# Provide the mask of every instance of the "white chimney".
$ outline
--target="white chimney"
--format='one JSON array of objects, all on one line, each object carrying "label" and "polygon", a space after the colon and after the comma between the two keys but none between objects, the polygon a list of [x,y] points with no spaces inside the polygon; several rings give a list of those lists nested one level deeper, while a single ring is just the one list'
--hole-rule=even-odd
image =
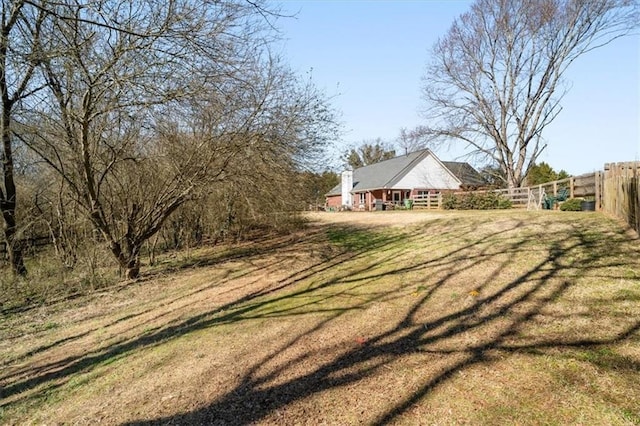
[{"label": "white chimney", "polygon": [[342,172],[341,179],[341,187],[342,201],[342,205],[352,207],[353,203],[352,202],[352,195],[350,191],[353,189],[353,171],[348,171]]}]

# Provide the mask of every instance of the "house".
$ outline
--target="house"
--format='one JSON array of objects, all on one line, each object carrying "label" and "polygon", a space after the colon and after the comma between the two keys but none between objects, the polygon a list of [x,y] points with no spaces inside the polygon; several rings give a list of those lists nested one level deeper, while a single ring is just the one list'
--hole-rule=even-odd
[{"label": "house", "polygon": [[461,162],[442,162],[428,149],[424,149],[350,171],[344,171],[341,176],[341,183],[326,194],[326,203],[328,208],[339,208],[343,206],[357,210],[373,210],[377,206],[390,203],[401,204],[407,199],[413,199],[446,191],[456,190],[468,188],[476,188],[488,185],[482,176],[471,166],[467,163]]}]

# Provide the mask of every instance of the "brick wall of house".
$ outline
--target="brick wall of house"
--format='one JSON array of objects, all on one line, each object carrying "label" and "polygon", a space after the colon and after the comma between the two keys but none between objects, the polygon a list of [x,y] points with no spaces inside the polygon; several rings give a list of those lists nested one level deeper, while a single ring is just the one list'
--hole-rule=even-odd
[{"label": "brick wall of house", "polygon": [[341,195],[336,195],[334,196],[330,196],[326,197],[326,202],[327,208],[331,208],[336,209],[340,208],[342,204],[342,199]]}]

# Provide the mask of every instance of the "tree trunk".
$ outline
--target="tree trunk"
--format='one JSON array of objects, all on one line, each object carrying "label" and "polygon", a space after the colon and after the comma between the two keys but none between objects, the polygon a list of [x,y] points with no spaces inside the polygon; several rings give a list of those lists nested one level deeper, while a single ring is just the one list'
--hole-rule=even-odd
[{"label": "tree trunk", "polygon": [[135,279],[139,277],[140,267],[139,257],[134,259],[131,259],[127,264],[125,269],[124,267],[124,275],[126,279]]},{"label": "tree trunk", "polygon": [[156,256],[156,249],[159,237],[158,233],[153,238],[147,241],[149,253],[149,262],[150,266],[156,265],[155,264]]},{"label": "tree trunk", "polygon": [[10,118],[11,103],[3,98],[3,109],[1,118],[3,151],[2,154],[3,160],[2,165],[3,171],[4,191],[0,196],[0,208],[4,221],[4,235],[10,264],[14,274],[22,276],[26,275],[27,271],[24,264],[23,253],[23,244],[16,236],[17,227],[16,222],[16,189],[14,181],[14,170],[10,130]]},{"label": "tree trunk", "polygon": [[15,225],[10,229],[5,227],[5,239],[9,261],[13,274],[17,276],[26,276],[27,270],[24,262],[23,253],[24,251],[23,242],[15,238]]},{"label": "tree trunk", "polygon": [[127,279],[134,279],[139,277],[140,267],[140,259],[139,255],[141,246],[132,246],[126,253],[122,250],[122,246],[118,243],[112,241],[110,244],[110,249],[116,258],[121,269],[122,275]]}]

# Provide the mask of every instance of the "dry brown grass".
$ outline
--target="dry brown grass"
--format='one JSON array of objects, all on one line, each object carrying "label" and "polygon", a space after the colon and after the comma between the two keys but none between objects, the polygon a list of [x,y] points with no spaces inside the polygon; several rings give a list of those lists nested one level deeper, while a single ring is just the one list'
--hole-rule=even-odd
[{"label": "dry brown grass", "polygon": [[0,421],[9,424],[155,424],[589,424],[637,424],[640,420],[640,243],[614,221],[598,214],[509,212],[391,212],[384,214],[327,214],[310,216],[316,222],[302,233],[233,249],[231,257],[210,249],[193,252],[188,259],[168,259],[144,279],[110,290],[0,318]]}]

